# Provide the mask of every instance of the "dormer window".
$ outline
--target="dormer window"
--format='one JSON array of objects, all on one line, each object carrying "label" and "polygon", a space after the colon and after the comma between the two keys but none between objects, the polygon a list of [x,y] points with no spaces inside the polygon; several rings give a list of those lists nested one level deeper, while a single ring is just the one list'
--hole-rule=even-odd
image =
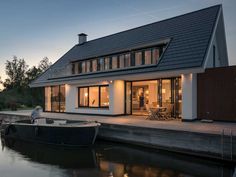
[{"label": "dormer window", "polygon": [[143,49],[135,50],[128,52],[98,58],[88,59],[81,61],[72,63],[71,73],[73,74],[88,73],[102,71],[106,71],[118,69],[126,69],[134,67],[143,66],[153,65],[157,64],[160,57],[166,47],[166,44],[164,45],[165,44],[154,47],[151,47]]}]

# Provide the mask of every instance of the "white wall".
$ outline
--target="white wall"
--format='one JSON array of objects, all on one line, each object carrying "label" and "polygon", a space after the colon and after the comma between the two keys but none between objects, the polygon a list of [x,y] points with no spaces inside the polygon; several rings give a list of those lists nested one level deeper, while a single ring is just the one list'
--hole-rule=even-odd
[{"label": "white wall", "polygon": [[182,119],[185,120],[192,120],[197,118],[197,74],[183,74],[182,76],[181,74],[182,84]]},{"label": "white wall", "polygon": [[[78,87],[83,85],[78,84],[74,84],[72,85],[66,84],[66,112],[75,113],[92,114],[96,114],[113,115],[124,114],[124,81],[118,80],[110,82],[109,83],[109,100],[110,98],[109,105],[109,109],[107,108],[79,108],[78,105]],[[93,85],[102,85],[105,83],[91,83],[86,85],[86,86]]]},{"label": "white wall", "polygon": [[112,84],[110,84],[110,96],[111,110],[112,114],[124,114],[124,110],[125,100],[124,101],[125,96],[124,93],[125,95],[124,86],[124,81],[120,80],[116,80],[115,82],[114,80]]},{"label": "white wall", "polygon": [[222,66],[221,61],[219,54],[218,45],[216,39],[216,37],[214,37],[212,44],[210,47],[209,52],[209,56],[208,54],[206,68],[212,68],[214,67],[213,62],[213,46],[215,46],[215,67],[219,67]]}]

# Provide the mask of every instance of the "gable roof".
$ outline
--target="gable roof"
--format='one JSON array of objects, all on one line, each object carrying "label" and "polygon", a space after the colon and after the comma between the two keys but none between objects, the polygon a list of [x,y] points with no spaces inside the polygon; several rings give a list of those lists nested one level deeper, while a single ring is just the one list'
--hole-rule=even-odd
[{"label": "gable roof", "polygon": [[[44,73],[31,83],[31,86],[46,82],[53,82],[57,78],[48,80],[50,73],[53,69],[62,67],[67,65],[71,62],[78,60],[83,60],[89,58],[107,55],[117,52],[122,51],[144,45],[150,44],[167,39],[171,39],[165,52],[156,66],[149,69],[149,71],[156,71],[173,70],[189,68],[202,67],[204,62],[205,57],[212,35],[221,5],[217,5],[168,19],[135,28],[86,42],[80,45],[76,45],[71,49]],[[140,68],[131,70],[110,72],[102,73],[98,73],[97,76],[101,76],[113,74],[120,74],[121,72],[129,74],[129,73],[147,71],[147,69]],[[93,73],[93,76],[89,74],[82,74],[77,76],[78,79],[92,77],[97,73]]]}]

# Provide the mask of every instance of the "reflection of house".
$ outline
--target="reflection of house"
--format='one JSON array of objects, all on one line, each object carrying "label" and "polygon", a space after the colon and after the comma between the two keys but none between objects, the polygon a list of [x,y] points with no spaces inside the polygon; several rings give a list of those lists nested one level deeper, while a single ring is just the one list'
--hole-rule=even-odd
[{"label": "reflection of house", "polygon": [[228,62],[222,7],[218,5],[194,12],[139,27],[90,41],[87,41],[87,35],[83,33],[79,35],[79,43],[73,47],[43,74],[33,82],[31,83],[31,87],[45,87],[45,111],[51,111],[90,114],[117,115],[130,114],[145,114],[147,109],[151,107],[168,107],[173,117],[181,117],[186,120],[191,120],[197,118],[197,73],[202,73],[208,68],[224,66],[228,66]]}]

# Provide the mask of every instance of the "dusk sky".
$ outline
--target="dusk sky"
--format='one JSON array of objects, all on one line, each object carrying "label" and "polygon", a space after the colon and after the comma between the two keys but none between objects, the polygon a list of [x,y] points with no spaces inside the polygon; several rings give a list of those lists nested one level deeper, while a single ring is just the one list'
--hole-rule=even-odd
[{"label": "dusk sky", "polygon": [[163,1],[155,0],[145,1],[137,0],[133,1],[121,0],[102,0],[98,1],[86,0],[7,0],[9,1],[0,0],[0,76],[4,79],[6,78],[4,69],[6,60],[12,59],[13,55],[25,59],[30,66],[36,65],[46,55],[53,63],[78,42],[77,34],[83,32],[88,34],[88,40],[94,39],[100,37],[139,26],[158,21],[178,15],[197,10],[217,4],[223,4],[223,9],[226,31],[227,43],[230,65],[236,65],[236,34],[236,0],[167,0]]}]

